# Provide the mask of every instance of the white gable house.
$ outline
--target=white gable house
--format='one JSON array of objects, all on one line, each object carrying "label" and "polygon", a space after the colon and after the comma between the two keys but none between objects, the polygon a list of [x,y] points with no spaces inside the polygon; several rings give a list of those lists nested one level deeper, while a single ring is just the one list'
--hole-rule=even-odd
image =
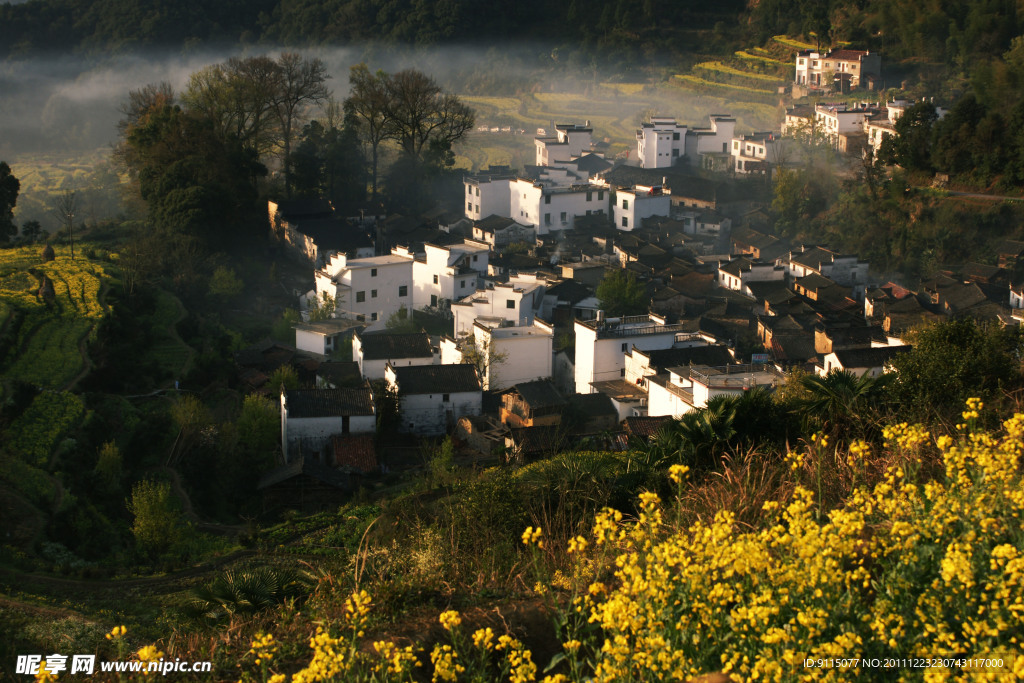
[{"label": "white gable house", "polygon": [[326,266],[315,272],[316,294],[320,300],[326,293],[335,299],[336,317],[369,322],[385,320],[402,308],[411,309],[413,305],[412,259],[394,255],[381,256],[359,259],[349,259],[343,254],[333,254]]}]

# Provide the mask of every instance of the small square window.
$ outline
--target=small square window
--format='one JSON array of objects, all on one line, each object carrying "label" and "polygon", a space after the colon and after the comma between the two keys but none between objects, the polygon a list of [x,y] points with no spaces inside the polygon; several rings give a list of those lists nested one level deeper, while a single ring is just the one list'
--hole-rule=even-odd
[{"label": "small square window", "polygon": [[435,285],[439,283],[439,278],[437,274],[433,275],[433,284],[435,284]]},{"label": "small square window", "polygon": [[622,227],[628,227],[628,217],[622,217]]},{"label": "small square window", "polygon": [[365,291],[357,291],[356,294],[356,302],[358,303],[365,302]]},{"label": "small square window", "polygon": [[471,211],[473,210],[473,206],[472,202],[467,202],[467,211]]},{"label": "small square window", "polygon": [[513,299],[508,299],[506,302],[506,308],[509,309],[515,309],[515,300]]},{"label": "small square window", "polygon": [[591,191],[587,191],[586,196],[586,201],[588,202],[592,201],[593,197],[593,192]]},{"label": "small square window", "polygon": [[399,297],[404,297],[408,295],[408,288],[406,285],[402,285],[400,286],[399,287]]},{"label": "small square window", "polygon": [[628,343],[622,343],[621,346],[621,351],[624,352],[628,352]]},{"label": "small square window", "polygon": [[545,217],[545,225],[551,225],[551,214],[546,212]]},{"label": "small square window", "polygon": [[561,212],[560,215],[560,219],[563,224],[566,223],[566,216],[567,216],[566,212]]},{"label": "small square window", "polygon": [[374,289],[372,290],[371,291],[371,298],[377,298],[378,292],[378,290]]},{"label": "small square window", "polygon": [[376,268],[372,268],[374,269],[371,269],[371,277],[376,277],[378,273],[377,269]]},{"label": "small square window", "polygon": [[375,311],[374,313],[371,313],[370,319],[371,321],[375,321],[378,319],[378,315]]},{"label": "small square window", "polygon": [[620,377],[625,377],[625,368],[621,368],[623,369],[620,369]]},{"label": "small square window", "polygon": [[551,195],[545,195],[545,204],[550,204],[551,202]]},{"label": "small square window", "polygon": [[460,288],[465,288],[465,280],[460,280]]},{"label": "small square window", "polygon": [[442,398],[442,402],[446,403],[450,402],[450,394],[443,394]]},{"label": "small square window", "polygon": [[467,185],[467,194],[471,196],[473,193],[473,189],[471,186]]},{"label": "small square window", "polygon": [[478,260],[478,255],[473,255],[472,257],[472,261],[475,262],[479,261]]},{"label": "small square window", "polygon": [[629,204],[628,199],[623,199],[622,202],[622,207],[623,209],[627,209],[629,208]]}]

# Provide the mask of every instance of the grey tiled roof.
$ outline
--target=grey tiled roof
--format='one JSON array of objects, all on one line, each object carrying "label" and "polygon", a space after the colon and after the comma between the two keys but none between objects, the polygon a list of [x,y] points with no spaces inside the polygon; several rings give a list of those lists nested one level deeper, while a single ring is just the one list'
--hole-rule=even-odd
[{"label": "grey tiled roof", "polygon": [[286,390],[286,402],[290,418],[307,418],[367,415],[374,415],[371,390],[367,387],[361,388],[349,388],[306,390]]},{"label": "grey tiled roof", "polygon": [[413,333],[369,333],[360,335],[364,360],[386,360],[390,359],[430,357],[432,353],[429,337],[425,331]]},{"label": "grey tiled roof", "polygon": [[481,385],[474,366],[467,364],[413,366],[394,368],[399,394],[437,394],[481,391]]}]

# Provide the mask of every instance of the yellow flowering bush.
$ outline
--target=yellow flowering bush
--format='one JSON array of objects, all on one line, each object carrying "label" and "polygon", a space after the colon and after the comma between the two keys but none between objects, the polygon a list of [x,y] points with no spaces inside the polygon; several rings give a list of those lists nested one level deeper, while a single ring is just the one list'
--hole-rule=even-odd
[{"label": "yellow flowering bush", "polygon": [[[613,543],[617,550],[614,588],[596,584],[582,600],[601,636],[582,637],[595,681],[680,680],[711,671],[723,671],[738,680],[848,679],[877,677],[879,671],[866,668],[804,668],[805,659],[913,657],[1003,658],[1004,669],[971,674],[1001,676],[1024,668],[1019,639],[1024,628],[1024,489],[1019,473],[1024,414],[1007,421],[1001,434],[972,432],[958,442],[940,441],[946,475],[938,481],[914,481],[900,468],[893,468],[873,490],[857,489],[844,507],[819,518],[814,494],[799,486],[788,504],[764,506],[769,522],[759,530],[738,532],[732,513],[721,511],[712,522],[683,529],[660,523],[656,498],[642,495],[639,520],[626,523],[609,510],[599,515],[594,528],[594,544]],[[917,449],[931,437],[920,426],[896,425],[884,435],[894,448]],[[928,668],[927,680],[955,680],[965,675],[958,668]],[[923,669],[892,671],[893,677],[921,680]],[[854,457],[864,457],[869,448],[857,442]],[[825,437],[816,437],[818,447],[828,447]]]}]

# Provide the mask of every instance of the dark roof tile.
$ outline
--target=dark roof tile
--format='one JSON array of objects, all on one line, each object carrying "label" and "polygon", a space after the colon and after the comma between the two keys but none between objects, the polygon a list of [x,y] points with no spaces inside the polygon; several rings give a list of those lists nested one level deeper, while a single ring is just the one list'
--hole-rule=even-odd
[{"label": "dark roof tile", "polygon": [[374,415],[374,409],[371,390],[367,387],[357,388],[324,389],[308,390],[288,390],[285,395],[289,418],[308,418]]},{"label": "dark roof tile", "polygon": [[468,364],[413,366],[394,368],[399,394],[437,394],[481,391],[481,384],[475,368]]}]

